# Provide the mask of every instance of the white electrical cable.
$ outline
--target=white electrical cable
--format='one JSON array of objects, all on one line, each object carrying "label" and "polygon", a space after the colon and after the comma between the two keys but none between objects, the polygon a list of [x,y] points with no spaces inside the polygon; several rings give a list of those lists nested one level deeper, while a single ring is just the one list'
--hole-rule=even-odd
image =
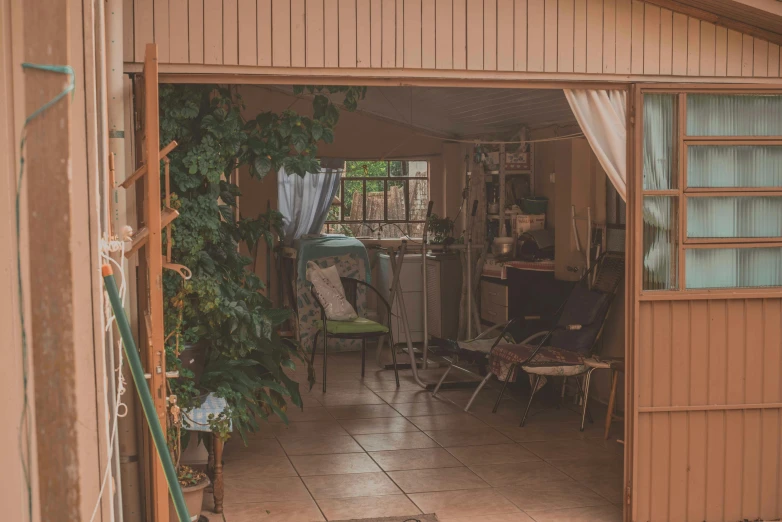
[{"label": "white electrical cable", "polygon": [[[107,463],[96,502],[93,511],[90,522],[95,520],[112,468],[112,458],[116,447],[118,419],[127,416],[127,405],[122,402],[122,396],[126,391],[124,378],[122,374],[123,362],[123,343],[121,337],[117,341],[117,353],[118,366],[115,370],[117,374],[117,381],[114,411],[107,422],[114,422],[109,432],[110,439],[107,456]],[[127,226],[122,229],[122,238],[114,239],[102,239],[98,242],[101,261],[107,262],[116,266],[120,275],[120,300],[125,307],[126,283],[124,270],[125,252],[125,244],[132,233],[132,229]],[[105,332],[109,331],[116,318],[110,305],[108,297],[104,290],[104,302]],[[108,383],[108,377],[106,373],[106,360],[104,351],[103,370],[104,383]],[[107,394],[104,394],[104,407],[108,413],[109,408]],[[110,253],[119,253],[120,261],[119,263],[111,257]]]}]

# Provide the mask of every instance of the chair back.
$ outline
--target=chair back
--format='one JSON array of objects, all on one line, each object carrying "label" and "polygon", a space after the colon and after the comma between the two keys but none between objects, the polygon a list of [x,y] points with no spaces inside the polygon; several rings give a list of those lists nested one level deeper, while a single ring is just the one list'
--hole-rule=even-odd
[{"label": "chair back", "polygon": [[352,306],[354,310],[358,311],[357,302],[359,280],[354,278],[348,277],[340,277],[341,282],[344,290],[347,302]]}]

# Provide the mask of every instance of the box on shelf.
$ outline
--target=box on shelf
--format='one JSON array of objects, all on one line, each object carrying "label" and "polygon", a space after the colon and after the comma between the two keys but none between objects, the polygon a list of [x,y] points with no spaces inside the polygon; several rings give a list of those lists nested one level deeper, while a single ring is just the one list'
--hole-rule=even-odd
[{"label": "box on shelf", "polygon": [[530,170],[530,156],[529,152],[507,152],[506,155],[505,168],[509,170]]},{"label": "box on shelf", "polygon": [[517,236],[525,232],[532,230],[541,230],[545,228],[545,214],[517,214],[513,224],[513,234]]}]

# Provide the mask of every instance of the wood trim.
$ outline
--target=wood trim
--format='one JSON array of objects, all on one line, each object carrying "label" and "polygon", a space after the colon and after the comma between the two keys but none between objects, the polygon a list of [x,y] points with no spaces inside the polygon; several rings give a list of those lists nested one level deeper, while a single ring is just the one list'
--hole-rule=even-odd
[{"label": "wood trim", "polygon": [[731,238],[719,238],[719,241],[711,242],[707,242],[691,243],[682,245],[681,250],[696,249],[736,248],[759,248],[782,247],[782,241],[778,238],[768,238],[768,241],[763,238],[741,238],[745,241],[731,241]]},{"label": "wood trim", "polygon": [[659,406],[647,406],[638,408],[639,413],[660,413],[683,412],[721,411],[748,410],[777,409],[782,409],[782,402],[773,402],[771,403],[739,404],[722,404],[700,405]]},{"label": "wood trim", "polygon": [[766,299],[779,296],[780,288],[761,289],[757,288],[739,288],[737,289],[684,290],[666,291],[642,291],[638,296],[639,302],[676,301],[712,300],[755,299]]},{"label": "wood trim", "polygon": [[762,145],[782,145],[782,137],[778,136],[715,136],[711,137],[707,136],[683,136],[682,138],[686,146],[726,146],[737,145],[741,146]]},{"label": "wood trim", "polygon": [[683,4],[674,0],[644,0],[647,4],[651,4],[699,19],[700,21],[712,23],[712,24],[734,30],[774,43],[782,45],[782,34],[770,31],[727,17],[715,14],[699,8]]}]

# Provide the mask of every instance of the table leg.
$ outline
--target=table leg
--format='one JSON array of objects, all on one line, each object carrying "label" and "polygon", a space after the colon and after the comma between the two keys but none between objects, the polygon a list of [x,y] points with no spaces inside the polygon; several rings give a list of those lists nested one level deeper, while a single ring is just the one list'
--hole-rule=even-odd
[{"label": "table leg", "polygon": [[608,441],[611,425],[614,415],[615,406],[619,372],[613,368],[611,371],[611,387],[605,424],[604,439]]},{"label": "table leg", "polygon": [[215,434],[212,435],[213,443],[214,475],[213,493],[214,501],[214,513],[223,513],[224,486],[223,481],[223,464],[222,459],[224,442],[220,437]]}]

